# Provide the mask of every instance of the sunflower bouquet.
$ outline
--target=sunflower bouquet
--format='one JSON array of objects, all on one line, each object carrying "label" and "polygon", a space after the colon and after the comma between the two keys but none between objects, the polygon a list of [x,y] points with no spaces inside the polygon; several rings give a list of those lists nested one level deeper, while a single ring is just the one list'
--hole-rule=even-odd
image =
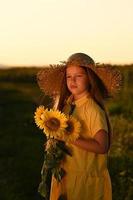
[{"label": "sunflower bouquet", "polygon": [[38,190],[43,197],[48,200],[49,198],[50,186],[47,182],[49,176],[51,175],[55,177],[59,183],[65,174],[65,170],[61,167],[61,163],[64,159],[66,155],[72,156],[69,150],[66,145],[66,143],[74,142],[79,136],[80,130],[80,122],[75,118],[71,115],[66,115],[60,111],[56,109],[50,109],[43,107],[45,106],[40,106],[36,109],[34,117],[35,121],[35,122],[38,127],[43,130],[43,132],[47,138],[45,146],[45,153],[44,162],[41,173],[42,177],[42,181],[39,186]]}]

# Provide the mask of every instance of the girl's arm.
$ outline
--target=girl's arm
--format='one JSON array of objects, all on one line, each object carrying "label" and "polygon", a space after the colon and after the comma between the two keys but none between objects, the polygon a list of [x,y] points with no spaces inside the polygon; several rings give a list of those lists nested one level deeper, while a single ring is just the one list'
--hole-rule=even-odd
[{"label": "girl's arm", "polygon": [[103,129],[99,130],[95,135],[94,138],[85,139],[81,138],[77,139],[76,141],[71,144],[73,144],[81,148],[90,152],[99,153],[99,154],[103,154],[107,153],[109,148],[109,144],[108,133]]}]

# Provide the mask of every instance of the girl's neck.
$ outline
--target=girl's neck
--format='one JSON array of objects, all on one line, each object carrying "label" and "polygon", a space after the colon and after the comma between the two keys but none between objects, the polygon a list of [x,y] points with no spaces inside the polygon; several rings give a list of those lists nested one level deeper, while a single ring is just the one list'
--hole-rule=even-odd
[{"label": "girl's neck", "polygon": [[85,91],[85,92],[78,95],[73,95],[73,100],[77,100],[88,94],[88,91]]}]

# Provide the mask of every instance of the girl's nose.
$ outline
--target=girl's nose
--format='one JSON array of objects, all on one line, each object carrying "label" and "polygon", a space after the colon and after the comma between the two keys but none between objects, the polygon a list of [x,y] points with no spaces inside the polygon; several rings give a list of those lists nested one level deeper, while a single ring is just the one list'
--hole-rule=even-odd
[{"label": "girl's nose", "polygon": [[71,82],[76,82],[76,77],[71,77]]}]

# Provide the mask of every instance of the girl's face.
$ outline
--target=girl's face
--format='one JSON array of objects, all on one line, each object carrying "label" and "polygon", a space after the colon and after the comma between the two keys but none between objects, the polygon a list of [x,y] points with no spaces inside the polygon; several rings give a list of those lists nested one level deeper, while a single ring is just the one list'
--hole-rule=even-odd
[{"label": "girl's face", "polygon": [[83,68],[82,67],[74,66],[76,65],[72,65],[68,67],[67,66],[66,73],[66,78],[67,86],[70,92],[73,94],[74,98],[74,99],[78,99],[88,92],[88,88],[89,82],[87,74]]}]

